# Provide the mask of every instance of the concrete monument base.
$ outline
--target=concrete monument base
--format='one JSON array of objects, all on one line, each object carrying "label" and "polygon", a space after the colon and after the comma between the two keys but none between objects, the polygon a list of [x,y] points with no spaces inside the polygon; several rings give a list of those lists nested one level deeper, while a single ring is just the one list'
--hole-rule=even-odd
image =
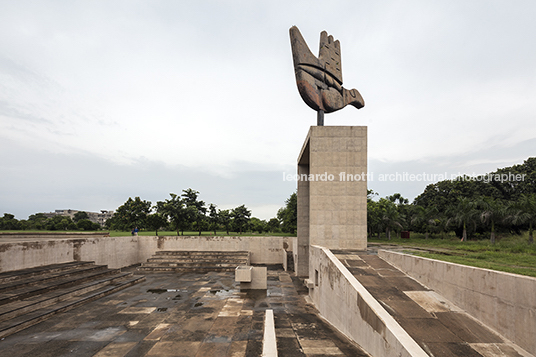
[{"label": "concrete monument base", "polygon": [[343,249],[366,250],[367,240],[367,126],[311,126],[298,159],[298,214],[296,247],[294,247],[295,269],[298,276],[309,276],[309,245],[316,245],[331,249]]}]

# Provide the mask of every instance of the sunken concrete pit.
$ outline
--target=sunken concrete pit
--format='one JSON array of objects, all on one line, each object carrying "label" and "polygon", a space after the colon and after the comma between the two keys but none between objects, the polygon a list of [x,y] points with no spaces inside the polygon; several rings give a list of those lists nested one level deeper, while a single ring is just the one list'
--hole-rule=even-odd
[{"label": "sunken concrete pit", "polygon": [[[114,287],[82,280],[82,284],[100,286],[112,293],[107,298],[82,286],[79,294],[70,285],[70,272],[65,276],[65,304],[73,307],[72,312],[52,307],[49,320],[15,333],[7,332],[5,341],[0,342],[2,353],[15,346],[22,352],[13,356],[25,356],[23,352],[64,353],[66,346],[81,356],[92,356],[100,351],[102,355],[141,356],[172,356],[179,348],[186,355],[199,356],[215,353],[224,356],[256,356],[261,354],[265,312],[272,308],[275,316],[274,326],[279,356],[339,355],[352,356],[485,356],[531,357],[531,345],[493,327],[489,328],[470,316],[456,298],[441,296],[442,290],[430,282],[425,285],[414,278],[434,276],[433,269],[421,262],[412,265],[424,267],[426,274],[397,262],[410,259],[393,253],[380,250],[379,255],[358,249],[331,249],[311,244],[308,269],[311,273],[306,287],[296,274],[282,269],[291,238],[271,237],[89,237],[58,238],[42,237],[8,239],[4,236],[0,245],[0,274],[17,276],[26,265],[44,265],[90,260],[109,265],[113,269],[139,264],[155,257],[162,263],[182,249],[199,254],[201,248],[222,260],[221,252],[247,251],[251,264],[268,266],[267,290],[241,290],[234,271],[204,272],[170,271],[147,275],[148,283],[137,284],[115,293]],[[474,283],[473,290],[492,286],[497,281],[485,276],[482,282],[467,269],[463,278]],[[521,325],[533,321],[533,308],[529,308],[522,319],[519,315],[513,331],[535,331],[530,325]],[[89,297],[83,308],[69,303],[84,293]],[[215,310],[202,319],[198,318],[205,302]],[[29,296],[45,305],[54,300],[54,296],[38,298]],[[325,335],[326,321],[338,332]],[[143,272],[132,267],[121,270],[142,276]],[[63,284],[63,277],[52,277],[49,281]],[[170,299],[182,295],[182,288],[186,294],[187,300]],[[379,257],[399,263],[401,270]],[[34,291],[24,282],[20,291]],[[507,283],[510,290],[515,291],[517,282]],[[40,278],[28,277],[31,285]],[[28,338],[35,339],[34,345],[27,345]],[[112,274],[106,281],[115,282]],[[163,298],[154,300],[156,292]],[[117,279],[131,279],[126,275]]]}]

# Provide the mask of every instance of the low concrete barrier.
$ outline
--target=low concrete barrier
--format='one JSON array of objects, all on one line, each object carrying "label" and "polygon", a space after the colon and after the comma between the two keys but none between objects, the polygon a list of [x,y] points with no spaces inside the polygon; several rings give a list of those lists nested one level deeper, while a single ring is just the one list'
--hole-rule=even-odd
[{"label": "low concrete barrier", "polygon": [[436,291],[477,319],[532,354],[536,355],[536,339],[534,335],[536,328],[536,278],[468,266],[415,256],[398,252],[379,250],[378,255],[382,258],[430,288]]},{"label": "low concrete barrier", "polygon": [[12,241],[34,239],[63,239],[86,238],[109,237],[109,232],[0,232],[0,241]]},{"label": "low concrete barrier", "polygon": [[227,237],[219,236],[152,236],[96,237],[75,235],[70,237],[62,235],[61,238],[35,237],[9,239],[5,235],[0,243],[0,272],[15,270],[51,264],[62,263],[70,261],[94,261],[98,264],[107,265],[111,268],[120,268],[144,262],[158,250],[178,250],[251,251],[251,264],[282,264],[283,249],[289,247],[292,237],[272,237],[250,236]]},{"label": "low concrete barrier", "polygon": [[351,339],[357,343],[366,351],[373,356],[420,357],[429,357],[426,353],[407,333],[367,290],[358,281],[328,249],[322,247],[311,245],[310,250],[309,266],[310,286],[310,296],[322,316],[334,326]]}]

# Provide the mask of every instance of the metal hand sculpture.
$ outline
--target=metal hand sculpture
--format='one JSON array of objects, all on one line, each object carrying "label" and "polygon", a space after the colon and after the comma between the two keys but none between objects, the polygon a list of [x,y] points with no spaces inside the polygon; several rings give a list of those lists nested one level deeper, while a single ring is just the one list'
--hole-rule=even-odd
[{"label": "metal hand sculpture", "polygon": [[326,31],[321,32],[320,41],[320,47],[318,59],[312,54],[298,28],[295,26],[289,29],[290,35],[293,59],[297,84],[300,95],[307,105],[318,112],[318,125],[323,125],[323,112],[330,113],[343,108],[349,104],[359,109],[364,106],[364,101],[359,92],[355,89],[348,90],[342,87],[342,70],[340,48],[340,43],[337,39],[335,42],[332,35],[328,36]]}]

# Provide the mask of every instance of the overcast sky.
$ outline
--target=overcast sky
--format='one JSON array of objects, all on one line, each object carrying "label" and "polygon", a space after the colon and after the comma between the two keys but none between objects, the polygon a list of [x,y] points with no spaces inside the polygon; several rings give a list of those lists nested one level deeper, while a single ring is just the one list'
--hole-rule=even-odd
[{"label": "overcast sky", "polygon": [[320,31],[325,30],[341,41],[344,86],[358,89],[367,103],[360,111],[351,106],[325,117],[325,125],[368,125],[368,168],[374,175],[368,186],[383,197],[397,192],[412,200],[432,181],[379,182],[379,174],[404,173],[482,173],[517,164],[536,154],[536,0],[456,0],[312,1],[226,1],[0,0],[0,215],[7,211],[22,220],[34,213],[68,208],[89,211],[114,210],[132,196],[155,202],[189,187],[201,192],[200,198],[223,209],[246,204],[258,218],[272,218],[297,186],[295,182],[283,181],[283,174],[296,173],[296,160],[310,125],[316,125],[316,113],[302,102],[295,84],[288,29],[297,25],[313,51],[317,55]]}]

